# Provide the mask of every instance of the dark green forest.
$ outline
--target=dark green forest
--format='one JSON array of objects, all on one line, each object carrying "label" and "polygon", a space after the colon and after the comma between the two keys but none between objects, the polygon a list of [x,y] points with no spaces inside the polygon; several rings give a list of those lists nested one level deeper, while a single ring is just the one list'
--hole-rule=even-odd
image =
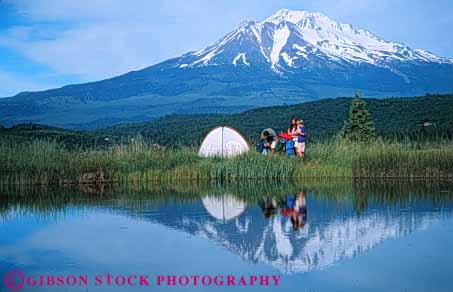
[{"label": "dark green forest", "polygon": [[[172,115],[141,123],[120,125],[96,131],[73,131],[41,125],[24,124],[6,128],[0,126],[0,140],[22,143],[37,138],[52,140],[63,143],[70,147],[104,147],[117,143],[128,141],[139,134],[148,142],[168,146],[195,146],[199,144],[203,136],[212,128],[219,125],[229,125],[236,128],[252,141],[256,141],[262,129],[271,127],[278,131],[285,130],[288,125],[290,117],[294,116],[304,119],[310,141],[316,141],[330,139],[338,134],[347,118],[352,98],[325,99],[293,105],[266,107],[251,110],[236,114],[214,114]],[[386,139],[398,140],[407,139],[425,140],[434,139],[452,139],[453,133],[453,94],[441,95],[428,94],[420,97],[373,99],[365,98],[374,125],[378,135]]]}]

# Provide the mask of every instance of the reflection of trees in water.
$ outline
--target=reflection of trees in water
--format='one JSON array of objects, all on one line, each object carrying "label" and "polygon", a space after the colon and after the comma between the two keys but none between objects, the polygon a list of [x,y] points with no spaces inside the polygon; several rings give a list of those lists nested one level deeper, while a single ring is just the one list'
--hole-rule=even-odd
[{"label": "reflection of trees in water", "polygon": [[[105,186],[94,192],[92,188],[67,187],[53,188],[37,188],[21,186],[0,186],[0,212],[5,216],[25,216],[31,214],[43,216],[64,216],[67,209],[72,212],[86,208],[99,208],[106,211],[162,225],[208,239],[239,255],[246,261],[267,264],[287,273],[300,272],[326,267],[343,258],[353,257],[369,250],[386,239],[404,236],[420,228],[424,228],[443,215],[451,216],[453,197],[451,185],[440,182],[425,182],[411,183],[370,181],[362,182],[338,182],[306,181],[302,184],[286,183],[262,183],[255,181],[247,181],[241,184],[210,182],[194,185],[189,182],[175,185],[127,185]],[[288,194],[295,195],[302,190],[306,194],[308,213],[308,219],[304,227],[295,232],[288,218],[281,215],[282,203]],[[401,206],[410,208],[402,213]],[[437,206],[449,206],[448,210]]]},{"label": "reflection of trees in water", "polygon": [[360,213],[367,209],[368,204],[375,203],[395,204],[417,200],[422,200],[440,204],[453,201],[453,182],[439,181],[411,181],[387,180],[375,181],[371,180],[359,181],[335,181],[307,180],[303,182],[246,180],[246,181],[228,183],[216,181],[207,181],[195,184],[191,181],[168,185],[158,184],[97,185],[57,186],[52,187],[24,185],[0,185],[0,214],[4,214],[13,209],[25,212],[43,214],[63,210],[67,207],[80,208],[93,206],[108,207],[112,205],[121,206],[136,210],[142,210],[149,206],[167,205],[177,202],[195,202],[207,194],[212,197],[228,194],[242,200],[249,206],[256,205],[273,197],[280,199],[290,193],[294,194],[302,190],[311,196],[315,196],[318,200],[333,201],[338,205],[347,204],[352,201],[355,210]]},{"label": "reflection of trees in water", "polygon": [[444,180],[372,180],[358,180],[353,182],[354,204],[355,210],[360,213],[367,209],[368,205],[371,203],[384,203],[388,205],[405,204],[415,200],[420,201],[430,202],[437,205],[441,205],[446,202],[453,202],[453,182]]},{"label": "reflection of trees in water", "polygon": [[191,203],[199,201],[201,197],[207,194],[213,197],[222,197],[225,193],[238,198],[249,204],[255,204],[261,197],[280,193],[284,190],[291,190],[295,188],[294,184],[287,182],[279,182],[257,183],[253,181],[246,181],[242,183],[223,183],[207,181],[195,184],[191,181],[168,185],[158,184],[141,184],[113,185],[109,184],[103,185],[88,185],[56,186],[52,187],[27,185],[0,185],[0,214],[5,214],[11,210],[15,210],[15,215],[19,216],[23,212],[45,216],[49,213],[63,210],[67,207],[75,208],[94,207],[103,207],[108,208],[114,205],[139,211],[151,206],[155,207],[169,205],[175,203]]}]

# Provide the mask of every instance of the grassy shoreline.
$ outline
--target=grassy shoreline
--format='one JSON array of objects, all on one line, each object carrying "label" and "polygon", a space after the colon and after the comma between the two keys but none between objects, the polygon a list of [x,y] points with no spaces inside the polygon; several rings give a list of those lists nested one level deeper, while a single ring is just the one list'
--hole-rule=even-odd
[{"label": "grassy shoreline", "polygon": [[449,141],[440,141],[428,143],[404,142],[386,142],[378,140],[370,144],[352,144],[335,140],[307,145],[306,158],[303,162],[293,157],[289,158],[281,154],[270,157],[263,157],[253,151],[245,155],[230,159],[214,158],[199,158],[194,148],[166,149],[156,148],[140,139],[136,139],[129,144],[113,146],[108,149],[99,150],[95,149],[68,149],[59,143],[40,140],[35,140],[29,143],[17,144],[0,143],[0,182],[11,184],[62,184],[98,182],[131,182],[194,180],[213,180],[268,179],[268,180],[310,178],[440,178],[453,179],[453,143]]}]

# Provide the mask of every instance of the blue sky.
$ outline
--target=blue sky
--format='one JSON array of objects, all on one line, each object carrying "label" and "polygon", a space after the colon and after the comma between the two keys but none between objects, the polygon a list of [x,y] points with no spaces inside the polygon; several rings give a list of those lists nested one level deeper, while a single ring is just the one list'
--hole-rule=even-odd
[{"label": "blue sky", "polygon": [[280,1],[263,0],[132,0],[124,1],[102,0],[0,0],[0,97],[9,96],[22,91],[40,90],[69,84],[103,79],[148,66],[189,51],[204,47],[235,28],[244,20],[261,20],[282,8],[297,9],[321,12],[335,20],[355,25],[367,29],[386,40],[402,42],[414,48],[422,48],[445,57],[453,57],[453,40],[451,29],[453,25],[453,0],[424,1],[426,0],[287,0]]}]

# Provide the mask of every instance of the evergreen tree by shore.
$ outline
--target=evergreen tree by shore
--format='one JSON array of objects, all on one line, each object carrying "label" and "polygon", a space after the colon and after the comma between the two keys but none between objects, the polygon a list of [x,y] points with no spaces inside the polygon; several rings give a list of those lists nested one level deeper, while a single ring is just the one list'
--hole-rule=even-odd
[{"label": "evergreen tree by shore", "polygon": [[348,140],[352,142],[370,142],[376,138],[376,131],[374,127],[372,119],[367,107],[366,103],[361,97],[359,92],[356,92],[350,108],[348,120],[345,123],[340,133],[342,138]]}]

